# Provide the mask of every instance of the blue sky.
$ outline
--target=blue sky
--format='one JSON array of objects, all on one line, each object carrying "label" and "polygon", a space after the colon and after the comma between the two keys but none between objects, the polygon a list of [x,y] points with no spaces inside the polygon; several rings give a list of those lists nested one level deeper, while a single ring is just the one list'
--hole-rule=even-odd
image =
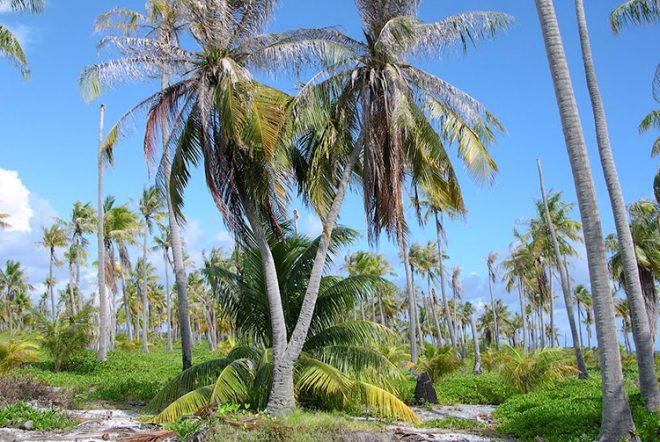
[{"label": "blue sky", "polygon": [[[28,266],[34,284],[45,279],[46,252],[34,247],[40,225],[49,223],[53,216],[67,216],[74,200],[96,201],[96,151],[99,102],[85,104],[80,97],[76,81],[83,66],[104,58],[95,50],[99,36],[93,33],[92,24],[98,13],[117,5],[140,9],[144,1],[112,0],[49,0],[45,13],[35,16],[0,13],[0,21],[14,30],[25,45],[32,72],[30,81],[22,81],[18,70],[5,60],[0,60],[0,170],[4,192],[0,187],[0,212],[10,200],[17,208],[11,212],[28,216],[31,209],[30,231],[0,233],[0,261],[19,258]],[[449,1],[427,0],[421,6],[421,19],[432,22],[459,12],[487,9],[506,12],[515,17],[515,25],[492,41],[483,41],[465,56],[459,51],[440,60],[417,61],[420,66],[461,88],[488,106],[508,128],[491,150],[500,170],[492,187],[472,183],[460,164],[456,162],[469,212],[466,220],[448,222],[450,266],[462,265],[467,299],[486,299],[485,257],[491,249],[506,254],[514,226],[533,215],[533,199],[539,195],[535,164],[536,157],[543,160],[547,187],[563,191],[566,201],[575,202],[575,194],[535,9],[533,1],[507,0],[479,0]],[[615,37],[609,29],[607,16],[620,0],[587,0],[586,7],[591,28],[594,56],[609,122],[613,147],[626,202],[652,196],[651,184],[658,164],[649,157],[654,134],[639,137],[636,128],[642,117],[655,106],[650,91],[652,75],[659,59],[657,26],[632,28]],[[605,233],[614,230],[606,189],[599,166],[589,102],[582,68],[573,1],[557,1],[558,14],[594,170]],[[338,25],[354,37],[361,37],[358,17],[352,0],[283,0],[268,30],[277,31],[300,27]],[[214,245],[228,245],[230,240],[198,170],[187,192],[188,242],[194,256]],[[135,136],[129,137],[117,148],[115,168],[108,172],[104,187],[121,202],[137,197],[149,179],[140,148],[141,121],[136,121]],[[135,102],[158,88],[157,84],[129,85],[109,92],[102,100],[106,105],[108,126]],[[365,232],[365,223],[359,196],[353,193],[344,205],[340,222]],[[303,231],[317,234],[320,223],[311,213],[296,203],[303,213],[300,223]],[[412,242],[424,242],[434,239],[433,229],[418,229],[411,215]],[[582,258],[573,262],[572,277],[578,282],[586,282],[586,266]],[[396,248],[383,237],[378,248],[396,265]],[[294,79],[280,78],[268,82],[291,92]],[[516,300],[498,287],[496,292],[511,304]],[[367,248],[366,238],[353,248]]]}]

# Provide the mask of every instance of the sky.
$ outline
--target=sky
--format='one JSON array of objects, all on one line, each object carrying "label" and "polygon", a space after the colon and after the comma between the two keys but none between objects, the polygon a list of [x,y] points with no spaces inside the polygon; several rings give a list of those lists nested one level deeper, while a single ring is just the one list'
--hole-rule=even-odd
[{"label": "sky", "polygon": [[[77,81],[83,67],[109,57],[96,49],[99,37],[91,28],[97,14],[116,6],[141,9],[143,0],[48,0],[45,12],[37,16],[9,13],[0,9],[0,22],[14,31],[27,52],[32,73],[30,80],[22,80],[18,68],[0,58],[0,212],[10,213],[14,228],[0,233],[0,265],[9,259],[22,261],[37,292],[42,289],[48,266],[48,252],[38,246],[42,227],[58,216],[67,218],[75,200],[95,202],[99,103],[105,103],[107,128],[137,101],[158,90],[158,83],[131,84],[109,91],[98,101],[86,104],[81,98]],[[512,229],[534,216],[534,199],[539,197],[536,158],[542,160],[547,188],[562,191],[566,201],[577,202],[534,2],[517,0],[423,1],[419,17],[430,23],[463,11],[486,10],[506,12],[514,17],[515,25],[492,40],[482,41],[465,55],[461,50],[432,60],[412,60],[419,66],[473,95],[495,113],[507,128],[490,150],[500,170],[492,186],[473,182],[452,152],[469,213],[465,220],[447,221],[449,267],[462,266],[466,299],[480,305],[489,299],[485,258],[491,250],[505,256],[512,241]],[[652,183],[658,163],[649,156],[655,134],[638,135],[638,123],[655,105],[651,95],[651,79],[658,61],[658,26],[631,27],[616,37],[609,28],[608,14],[621,0],[586,0],[595,61],[621,183],[627,203],[652,196]],[[615,231],[608,198],[599,164],[590,104],[585,85],[573,1],[561,0],[555,2],[590,155],[605,234]],[[355,38],[361,38],[360,23],[353,0],[282,0],[267,31],[280,31],[301,27],[338,26]],[[233,243],[206,189],[201,169],[196,171],[186,193],[186,241],[190,255],[199,262],[202,251],[217,246],[229,248]],[[124,139],[117,149],[115,167],[106,173],[105,191],[134,206],[142,188],[153,180],[144,161],[140,144],[144,121],[137,119],[133,134]],[[354,189],[342,208],[340,223],[367,234],[359,190]],[[404,277],[395,245],[384,236],[374,250],[389,258],[398,275],[393,279],[402,286]],[[291,205],[301,211],[300,229],[311,236],[320,233],[321,221],[298,200]],[[418,227],[409,211],[410,241],[422,243],[436,239],[433,227]],[[570,262],[573,283],[588,283],[584,247],[578,246],[582,256]],[[262,80],[293,94],[295,82],[307,79],[259,76]],[[568,329],[560,293],[556,293],[557,323],[563,335]],[[502,285],[496,284],[494,293],[518,312],[516,294],[507,294]],[[336,258],[339,263],[353,250],[369,248],[365,236]],[[93,290],[95,271],[90,267],[83,274],[89,290]],[[65,266],[56,271],[60,284],[66,283]]]}]

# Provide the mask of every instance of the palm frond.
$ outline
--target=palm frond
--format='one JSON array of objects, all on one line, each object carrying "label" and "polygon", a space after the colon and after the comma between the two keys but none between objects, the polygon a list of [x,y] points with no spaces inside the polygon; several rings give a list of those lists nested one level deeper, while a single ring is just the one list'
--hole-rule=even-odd
[{"label": "palm frond", "polygon": [[14,34],[6,27],[0,24],[0,57],[4,57],[8,59],[18,66],[21,70],[23,78],[27,79],[30,74],[26,56],[22,48],[20,43]]},{"label": "palm frond", "polygon": [[656,22],[660,20],[660,0],[630,0],[623,3],[615,9],[610,15],[610,24],[613,32],[617,34],[626,26],[633,24],[646,24]]},{"label": "palm frond", "polygon": [[213,390],[213,386],[205,386],[192,391],[180,397],[171,403],[157,415],[143,420],[149,423],[156,423],[160,424],[173,422],[182,416],[193,415],[198,413],[211,404],[211,399]]}]

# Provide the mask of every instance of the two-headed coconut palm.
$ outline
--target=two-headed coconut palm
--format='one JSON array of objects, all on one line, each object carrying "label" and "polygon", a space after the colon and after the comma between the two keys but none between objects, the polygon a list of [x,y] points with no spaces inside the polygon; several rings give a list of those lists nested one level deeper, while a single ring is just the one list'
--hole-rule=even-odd
[{"label": "two-headed coconut palm", "polygon": [[[203,158],[208,186],[229,228],[241,233],[248,222],[258,241],[269,273],[267,284],[274,334],[273,356],[275,367],[270,412],[277,414],[293,409],[293,366],[301,351],[310,325],[330,239],[355,166],[361,155],[369,212],[373,214],[379,231],[384,225],[403,231],[402,202],[403,166],[414,172],[415,182],[428,181],[449,189],[458,205],[457,184],[446,155],[442,140],[459,145],[459,155],[478,176],[491,178],[495,165],[485,149],[500,123],[474,99],[445,82],[406,63],[406,57],[428,48],[440,52],[454,44],[489,36],[510,23],[507,15],[476,12],[425,26],[416,17],[418,2],[358,2],[368,40],[362,43],[329,29],[296,31],[275,35],[260,35],[277,1],[261,0],[248,3],[213,0],[185,0],[189,27],[198,51],[143,39],[115,38],[110,39],[126,57],[90,67],[83,74],[83,84],[98,92],[101,84],[147,77],[161,71],[164,65],[181,79],[137,106],[149,109],[145,150],[152,153],[158,128],[169,122],[177,151],[172,164],[171,196],[175,207],[182,203],[182,189],[189,179],[189,168]],[[298,168],[299,176],[317,182],[318,186],[304,186],[309,199],[325,220],[324,233],[309,281],[300,320],[290,341],[286,341],[281,299],[263,225],[276,221],[287,195],[280,166],[287,162],[278,148],[288,97],[254,80],[249,69],[295,68],[317,55],[331,64],[302,90],[295,110],[304,126],[315,122],[309,142],[315,153],[303,150],[295,159],[309,167]],[[389,207],[375,210],[373,194]],[[335,103],[330,112],[316,105],[315,97],[323,104]],[[434,129],[429,117],[439,122],[441,137]],[[395,200],[388,199],[387,187],[394,187]],[[326,81],[318,81],[327,75],[332,77]],[[384,159],[380,166],[372,160]],[[382,214],[395,219],[383,220]]]},{"label": "two-headed coconut palm", "polygon": [[[351,404],[364,407],[364,411],[383,417],[417,422],[416,416],[396,395],[389,381],[401,372],[377,349],[394,335],[392,331],[374,322],[346,320],[355,303],[371,297],[386,281],[379,277],[363,275],[345,277],[328,275],[322,278],[318,301],[302,353],[295,366],[295,384],[298,400],[341,409]],[[240,258],[241,273],[234,273],[221,266],[204,270],[208,277],[215,279],[213,287],[236,328],[236,332],[247,344],[236,347],[224,358],[196,365],[173,378],[148,405],[148,410],[159,413],[152,421],[169,422],[180,416],[227,403],[246,403],[256,409],[262,409],[267,405],[273,370],[272,346],[274,342],[268,302],[263,289],[266,277],[261,261],[260,251],[255,240],[248,237]],[[287,334],[292,334],[304,299],[305,288],[304,282],[309,276],[320,240],[292,234],[284,237],[269,235],[270,248],[281,276],[280,288],[284,301]],[[355,232],[338,227],[332,235],[331,254],[355,238]],[[326,268],[331,267],[331,259],[326,260]]]}]

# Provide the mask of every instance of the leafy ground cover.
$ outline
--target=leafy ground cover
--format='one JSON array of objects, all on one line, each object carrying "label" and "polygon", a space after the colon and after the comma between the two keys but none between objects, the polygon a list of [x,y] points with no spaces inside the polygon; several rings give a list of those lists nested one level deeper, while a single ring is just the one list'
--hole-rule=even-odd
[{"label": "leafy ground cover", "polygon": [[75,426],[77,422],[66,414],[55,409],[40,410],[22,402],[18,402],[0,408],[0,428],[4,427],[23,428],[41,431],[57,430],[71,428]]},{"label": "leafy ground cover", "polygon": [[[134,402],[138,404],[152,399],[169,379],[181,371],[180,349],[176,348],[171,352],[161,345],[151,347],[149,354],[143,354],[138,350],[118,350],[110,353],[107,361],[102,363],[97,362],[94,352],[88,351],[62,367],[62,371],[53,372],[53,361],[44,355],[41,362],[23,367],[14,371],[14,375],[20,377],[31,377],[52,386],[68,387],[77,405],[81,406],[88,402],[105,401],[114,403],[120,407]],[[194,348],[193,356],[196,363],[223,356],[219,354],[210,352],[206,346],[201,345]]]}]

